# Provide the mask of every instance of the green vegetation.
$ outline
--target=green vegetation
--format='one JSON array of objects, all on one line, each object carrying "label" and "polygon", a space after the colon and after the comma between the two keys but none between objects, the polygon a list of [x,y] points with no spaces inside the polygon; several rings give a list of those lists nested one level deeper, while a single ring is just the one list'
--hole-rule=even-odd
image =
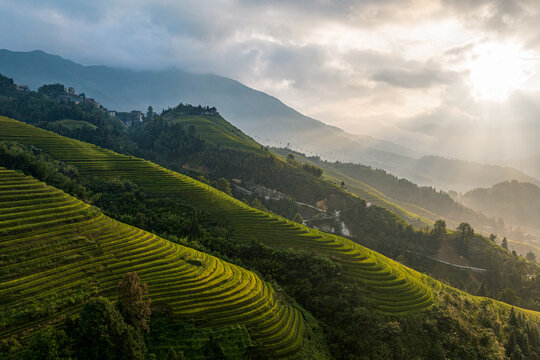
[{"label": "green vegetation", "polygon": [[96,130],[97,126],[85,121],[68,119],[64,119],[62,120],[55,121],[51,123],[50,124],[51,128],[56,126],[57,130],[56,132],[62,131],[62,127],[67,129],[70,130],[76,130],[81,129],[87,127],[92,130]]},{"label": "green vegetation", "polygon": [[433,302],[433,292],[425,283],[424,276],[400,265],[349,240],[311,229],[297,223],[248,207],[243,203],[209,186],[141,159],[134,158],[69,139],[11,120],[2,118],[0,128],[3,140],[16,141],[39,147],[58,159],[77,166],[82,174],[111,178],[118,177],[129,179],[150,193],[163,196],[178,197],[204,211],[226,217],[234,228],[235,239],[247,241],[254,239],[276,246],[307,248],[340,261],[350,276],[365,285],[368,290],[368,297],[375,308],[387,313],[403,313],[429,308]]},{"label": "green vegetation", "polygon": [[[0,139],[24,143],[26,147],[11,144],[0,146],[3,166],[19,169],[102,208],[106,214],[121,221],[158,234],[185,247],[194,248],[256,272],[276,289],[278,297],[295,301],[310,311],[321,324],[304,312],[304,332],[308,335],[296,356],[307,358],[326,358],[326,341],[334,357],[382,359],[391,354],[397,358],[503,358],[505,353],[536,352],[535,345],[524,346],[524,334],[515,332],[516,325],[508,324],[513,312],[509,306],[489,299],[473,297],[444,285],[346,239],[304,227],[299,224],[301,217],[307,214],[308,223],[313,224],[330,214],[337,230],[342,222],[348,227],[354,240],[474,293],[496,297],[513,304],[536,308],[539,287],[534,277],[537,268],[499,247],[492,241],[478,236],[464,223],[461,232],[449,233],[440,221],[431,234],[414,230],[395,215],[377,206],[372,206],[347,191],[355,182],[337,177],[334,185],[320,179],[321,167],[299,163],[297,155],[282,162],[257,144],[245,143],[246,137],[209,109],[182,105],[159,116],[149,109],[149,120],[129,131],[112,132],[96,128],[89,140],[102,145],[108,137],[114,148],[151,159],[173,169],[191,174],[222,191],[139,158],[121,155],[6,119],[0,120]],[[243,347],[242,325],[227,325],[234,338],[229,341],[219,335],[223,326],[214,332],[191,324],[159,319],[151,319],[151,328],[161,329],[148,342],[150,351],[163,357],[182,351],[191,358],[200,353],[217,355],[216,342],[222,348]],[[449,248],[467,260],[478,259],[490,270],[474,276],[435,261],[439,251]],[[515,310],[523,320],[522,326],[534,329],[525,335],[531,345],[535,341],[534,330],[538,323],[537,313]],[[238,184],[251,189],[276,189],[290,196],[274,198],[244,190]],[[54,129],[49,121],[38,125],[81,138],[76,131]],[[320,219],[309,215],[319,204],[327,210]],[[196,268],[204,264],[199,258],[190,258],[185,261]],[[295,222],[261,211],[266,209],[285,215]],[[226,195],[231,193],[251,204],[253,208]],[[519,352],[514,344],[518,337],[520,342]],[[524,282],[526,274],[533,277]]]},{"label": "green vegetation", "polygon": [[115,287],[124,272],[136,270],[143,280],[147,282],[154,302],[168,305],[177,318],[191,320],[198,324],[215,326],[219,325],[238,324],[245,327],[254,341],[276,356],[292,353],[302,345],[304,328],[302,317],[298,311],[286,305],[282,305],[272,287],[260,280],[255,274],[206,254],[162,239],[151,234],[115,221],[105,216],[98,210],[62,192],[14,171],[0,169],[0,245],[2,252],[0,274],[0,293],[1,313],[0,336],[4,338],[23,333],[38,324],[57,321],[62,315],[76,312],[85,300],[96,295],[113,296]]},{"label": "green vegetation", "polygon": [[337,162],[330,162],[322,160],[318,157],[309,157],[289,149],[276,149],[271,150],[283,159],[292,153],[299,163],[304,165],[309,164],[323,169],[325,178],[337,184],[344,181],[348,190],[369,202],[394,212],[411,224],[419,228],[431,227],[437,219],[444,218],[450,227],[454,228],[462,221],[467,221],[476,225],[486,224],[495,225],[495,221],[480,214],[454,201],[447,193],[428,186],[419,186],[406,179],[397,177],[382,170],[359,164]]},{"label": "green vegetation", "polygon": [[[109,202],[117,205],[104,206],[108,211],[122,213],[136,221],[137,216],[144,217],[160,209],[174,208],[181,218],[191,217],[189,233],[195,234],[191,240],[194,245],[216,252],[232,261],[257,270],[266,279],[274,281],[321,320],[333,353],[355,358],[355,354],[364,354],[373,359],[382,358],[388,353],[406,356],[462,358],[469,352],[491,358],[503,358],[504,347],[510,340],[507,330],[497,324],[507,321],[512,309],[505,304],[483,298],[476,298],[448,287],[346,239],[316,231],[279,217],[256,210],[207,185],[143,160],[118,154],[73,140],[8,119],[1,119],[0,126],[1,139],[26,143],[75,167],[83,179],[97,177],[105,180],[92,186],[94,190],[101,185],[103,194],[95,202],[101,206]],[[228,229],[223,237],[205,236],[208,230],[216,226],[216,222],[225,224]],[[518,310],[527,324],[536,328],[538,322],[538,313]],[[149,226],[162,226],[173,239],[169,218],[156,216],[157,223]],[[419,330],[434,333],[428,345],[419,344]],[[461,334],[455,342],[449,342],[445,336],[454,330]],[[200,266],[199,259],[187,259],[186,263],[195,267]],[[435,330],[424,330],[430,321],[438,324]],[[153,206],[146,211],[133,205],[140,202],[144,206]],[[371,349],[376,338],[381,344],[381,348]],[[197,208],[200,214],[189,212],[189,208]],[[365,323],[373,324],[371,328],[366,328]],[[352,211],[344,216],[355,216]],[[152,295],[152,282],[148,281]],[[397,317],[385,314],[402,314]],[[121,187],[113,187],[116,181]]]},{"label": "green vegetation", "polygon": [[493,185],[491,188],[480,188],[466,192],[459,199],[472,208],[477,209],[489,216],[498,217],[502,217],[508,222],[522,226],[538,228],[538,220],[540,213],[540,188],[533,184],[514,181],[508,181]]},{"label": "green vegetation", "polygon": [[63,85],[57,84],[44,86],[37,92],[32,91],[24,92],[17,91],[12,79],[6,77],[0,74],[0,114],[11,117],[55,131],[63,135],[72,137],[98,144],[102,146],[113,148],[118,151],[125,152],[133,151],[134,146],[125,135],[125,126],[119,119],[110,117],[104,109],[100,109],[89,103],[77,104],[73,102],[59,102],[54,98],[61,93],[65,94]]},{"label": "green vegetation", "polygon": [[181,104],[175,108],[164,111],[161,115],[161,118],[170,125],[181,124],[184,128],[195,127],[202,138],[211,145],[223,147],[231,146],[246,150],[261,151],[261,146],[256,142],[241,131],[225,120],[218,114],[212,114],[210,111],[195,115],[186,114],[185,106]]}]

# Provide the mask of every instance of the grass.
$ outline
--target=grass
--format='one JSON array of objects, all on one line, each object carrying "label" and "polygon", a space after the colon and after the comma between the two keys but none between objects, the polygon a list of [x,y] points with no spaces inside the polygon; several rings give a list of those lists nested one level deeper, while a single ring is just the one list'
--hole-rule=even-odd
[{"label": "grass", "polygon": [[88,122],[80,120],[67,119],[63,119],[51,123],[51,125],[56,127],[60,126],[66,128],[70,130],[81,129],[85,127],[87,127],[93,130],[97,129],[97,126],[94,125]]},{"label": "grass", "polygon": [[[210,214],[225,217],[234,229],[233,237],[240,241],[249,241],[254,239],[275,247],[298,248],[325,255],[342,264],[345,276],[364,285],[366,296],[374,309],[386,314],[410,314],[428,309],[435,303],[443,303],[440,292],[455,290],[423,274],[417,272],[345,238],[315,230],[277,216],[257,210],[205,184],[142,159],[121,155],[99,147],[71,139],[7,118],[0,118],[0,140],[15,141],[40,148],[59,160],[75,165],[82,173],[93,176],[117,177],[129,179],[139,184],[150,196],[175,198]],[[493,306],[502,312],[509,312],[511,307],[505,304],[493,301]],[[218,318],[230,316],[230,308],[224,307]],[[473,301],[484,301],[484,298],[479,298],[466,294]],[[538,320],[538,313],[523,311]],[[287,336],[275,335],[283,341],[288,341]],[[252,309],[256,313],[264,313],[264,309]],[[264,287],[258,290],[264,292],[272,291]]]},{"label": "grass", "polygon": [[[425,281],[426,276],[408,269],[393,261],[345,238],[314,230],[286,219],[257,210],[203,183],[145,160],[123,155],[85,143],[71,139],[22,123],[4,118],[0,123],[1,140],[16,141],[43,149],[57,159],[77,166],[82,173],[93,176],[117,177],[130,179],[155,196],[176,197],[206,212],[226,217],[234,228],[234,237],[241,241],[249,241],[255,239],[273,246],[305,249],[322,254],[342,263],[347,273],[354,281],[358,281],[365,285],[367,296],[374,308],[386,313],[403,314],[429,308],[434,302],[434,291]],[[390,295],[393,301],[386,301]]]},{"label": "grass", "polygon": [[[154,303],[168,303],[176,316],[204,326],[244,326],[254,342],[260,344],[276,356],[292,354],[303,344],[304,322],[297,309],[279,302],[273,289],[253,273],[204,253],[162,239],[152,234],[110,219],[97,210],[76,199],[20,173],[0,167],[0,297],[0,338],[22,333],[33,326],[66,313],[77,311],[88,297],[100,294],[114,298],[116,286],[123,274],[135,270],[149,286],[149,292]],[[44,202],[42,198],[32,196],[40,191],[53,195]]]},{"label": "grass", "polygon": [[165,120],[172,124],[177,123],[182,124],[186,129],[190,126],[194,126],[203,139],[213,145],[236,148],[258,152],[262,152],[261,147],[258,143],[218,115],[178,115],[173,112],[163,115]]}]

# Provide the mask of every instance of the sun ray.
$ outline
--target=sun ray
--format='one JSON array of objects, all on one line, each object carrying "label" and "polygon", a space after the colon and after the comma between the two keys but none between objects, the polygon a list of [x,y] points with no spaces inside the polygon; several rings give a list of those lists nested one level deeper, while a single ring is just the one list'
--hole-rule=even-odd
[{"label": "sun ray", "polygon": [[520,88],[527,80],[530,74],[527,70],[528,64],[527,65],[529,55],[520,45],[512,43],[495,43],[491,42],[481,44],[476,47],[470,57],[468,66],[469,72],[469,80],[471,87],[473,97],[478,101],[487,100],[487,101],[500,102],[506,100],[513,91]]}]

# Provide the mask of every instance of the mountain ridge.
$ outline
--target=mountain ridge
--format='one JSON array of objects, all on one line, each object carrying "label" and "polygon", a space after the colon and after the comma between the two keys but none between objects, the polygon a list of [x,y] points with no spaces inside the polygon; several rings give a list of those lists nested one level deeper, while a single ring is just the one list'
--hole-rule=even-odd
[{"label": "mountain ridge", "polygon": [[[0,72],[14,78],[16,82],[36,87],[49,83],[64,83],[86,93],[112,110],[146,109],[149,104],[156,109],[166,109],[181,102],[214,106],[232,123],[264,145],[289,144],[292,148],[308,154],[317,154],[327,159],[359,163],[383,169],[422,185],[429,185],[442,189],[464,191],[477,187],[488,186],[504,180],[515,180],[535,182],[530,176],[518,171],[508,174],[500,167],[496,177],[480,176],[480,180],[471,172],[448,183],[448,175],[464,169],[461,162],[440,157],[436,164],[426,164],[424,159],[415,157],[425,155],[398,144],[364,135],[354,135],[320,121],[301,114],[275,97],[258,90],[252,89],[235,80],[212,74],[196,74],[177,69],[169,69],[158,71],[139,71],[109,67],[101,65],[84,66],[56,55],[51,55],[43,51],[17,52],[1,49],[0,54]],[[443,162],[451,169],[447,174],[441,175],[438,170]],[[431,176],[423,176],[429,172]]]}]

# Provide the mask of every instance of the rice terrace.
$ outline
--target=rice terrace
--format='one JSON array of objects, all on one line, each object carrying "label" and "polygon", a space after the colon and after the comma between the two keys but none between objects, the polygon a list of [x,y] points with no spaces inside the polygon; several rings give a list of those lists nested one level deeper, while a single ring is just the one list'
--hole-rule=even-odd
[{"label": "rice terrace", "polygon": [[435,1],[240,1],[145,0],[108,2],[0,0],[0,360],[540,360],[540,106],[540,6],[533,0]]}]

